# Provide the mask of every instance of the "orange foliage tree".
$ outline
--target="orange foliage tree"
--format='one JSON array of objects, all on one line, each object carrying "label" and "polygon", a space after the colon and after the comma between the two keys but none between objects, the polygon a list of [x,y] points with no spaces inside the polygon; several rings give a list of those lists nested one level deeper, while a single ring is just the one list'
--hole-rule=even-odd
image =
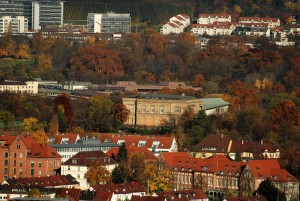
[{"label": "orange foliage tree", "polygon": [[33,139],[39,144],[47,144],[48,142],[48,136],[45,132],[44,130],[39,130],[35,132],[32,134]]}]

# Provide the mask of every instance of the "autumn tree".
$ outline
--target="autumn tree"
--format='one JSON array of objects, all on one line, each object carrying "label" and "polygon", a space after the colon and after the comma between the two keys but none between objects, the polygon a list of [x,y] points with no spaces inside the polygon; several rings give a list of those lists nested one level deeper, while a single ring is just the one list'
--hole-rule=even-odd
[{"label": "autumn tree", "polygon": [[170,190],[172,187],[173,176],[169,168],[165,163],[158,161],[154,162],[150,162],[146,164],[146,167],[144,171],[144,175],[142,183],[149,188],[150,193],[151,192],[160,192],[168,190]]},{"label": "autumn tree", "polygon": [[35,188],[31,189],[28,193],[28,197],[31,198],[37,198],[42,197],[42,194],[38,188]]},{"label": "autumn tree", "polygon": [[32,134],[33,139],[37,142],[37,143],[42,145],[43,144],[47,144],[48,142],[48,137],[44,130],[38,130],[36,131]]},{"label": "autumn tree", "polygon": [[20,59],[29,59],[30,57],[30,49],[29,45],[28,45],[24,43],[22,43],[22,44],[18,46],[16,51],[15,58]]},{"label": "autumn tree", "polygon": [[59,120],[57,114],[53,114],[52,119],[51,117],[49,132],[51,136],[53,136],[57,134],[58,134],[59,130]]},{"label": "autumn tree", "polygon": [[119,124],[122,124],[127,121],[129,117],[127,116],[131,113],[130,112],[126,107],[126,106],[120,103],[118,104],[114,104],[112,109],[113,117],[114,121]]},{"label": "autumn tree", "polygon": [[194,109],[192,107],[188,106],[184,111],[180,118],[180,121],[183,128],[186,133],[190,128],[191,128],[193,123],[193,119],[194,119],[196,115]]},{"label": "autumn tree", "polygon": [[[61,94],[56,97],[54,101],[55,105],[54,110],[56,113],[62,112],[60,113],[63,113],[58,115],[65,115],[65,116],[67,119],[68,126],[71,127],[72,122],[73,118],[73,108],[71,103],[71,99],[69,95],[67,94]],[[57,111],[60,110],[59,112]],[[59,117],[60,119],[60,116]]]},{"label": "autumn tree", "polygon": [[184,151],[187,146],[189,141],[188,136],[184,131],[182,127],[180,126],[178,126],[172,133],[173,137],[174,136],[177,143],[178,152],[179,151]]},{"label": "autumn tree", "polygon": [[129,161],[128,159],[129,164],[130,174],[130,180],[133,181],[142,182],[144,174],[144,171],[146,166],[144,153],[140,152],[134,152],[129,155]]},{"label": "autumn tree", "polygon": [[107,132],[111,130],[112,128],[112,119],[113,121],[111,109],[112,107],[112,103],[108,98],[100,96],[92,96],[89,100],[88,116],[89,124],[89,128],[93,130],[96,130],[102,132]]},{"label": "autumn tree", "polygon": [[45,124],[41,122],[39,122],[39,120],[33,117],[28,117],[30,118],[25,118],[23,122],[23,126],[25,131],[28,132],[33,132],[44,129],[45,128]]},{"label": "autumn tree", "polygon": [[87,181],[89,182],[90,186],[93,186],[97,184],[106,184],[111,182],[111,179],[109,171],[98,162],[94,162],[89,165],[89,168],[86,174]]},{"label": "autumn tree", "polygon": [[150,53],[157,55],[161,53],[165,50],[167,46],[168,38],[164,35],[161,34],[157,32],[155,32],[151,34],[147,42],[147,47]]},{"label": "autumn tree", "polygon": [[201,87],[205,84],[205,80],[202,74],[196,74],[194,77],[193,82],[192,80],[192,85],[197,87]]}]

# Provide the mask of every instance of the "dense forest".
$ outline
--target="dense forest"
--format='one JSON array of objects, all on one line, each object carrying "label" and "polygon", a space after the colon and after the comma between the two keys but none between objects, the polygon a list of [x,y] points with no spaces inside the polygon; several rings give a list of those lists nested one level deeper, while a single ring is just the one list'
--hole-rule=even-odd
[{"label": "dense forest", "polygon": [[171,17],[180,13],[189,14],[193,21],[195,21],[199,13],[230,13],[234,21],[235,21],[241,16],[279,17],[284,24],[290,21],[292,16],[299,17],[300,5],[299,0],[225,0],[227,1],[219,0],[147,0],[143,1],[137,0],[65,0],[65,9],[64,14],[65,18],[65,22],[77,24],[85,24],[88,13],[95,12],[100,13],[113,11],[120,13],[130,13],[133,21],[140,21],[152,24],[166,23]]}]

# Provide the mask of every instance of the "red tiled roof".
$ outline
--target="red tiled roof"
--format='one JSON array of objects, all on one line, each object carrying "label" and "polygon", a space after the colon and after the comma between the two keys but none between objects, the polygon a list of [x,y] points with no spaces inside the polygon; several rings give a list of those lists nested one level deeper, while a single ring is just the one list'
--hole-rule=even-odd
[{"label": "red tiled roof", "polygon": [[[150,161],[155,161],[157,159],[155,155],[150,151],[147,148],[143,147],[137,147],[129,146],[128,148],[127,146],[127,150],[128,154],[132,154],[137,152],[139,153],[143,153],[145,157],[145,160]],[[107,156],[111,157],[113,153],[116,157],[117,156],[119,149],[120,148],[114,147],[112,148],[108,151],[106,153]]]},{"label": "red tiled roof", "polygon": [[173,23],[170,22],[166,24],[168,24],[168,25],[174,28],[178,28],[178,26]]},{"label": "red tiled roof", "polygon": [[247,163],[248,167],[249,166],[253,173],[254,177],[259,178],[261,177],[266,178],[270,175],[271,171],[271,169],[275,168],[276,169],[280,169],[280,168],[279,164],[277,160],[249,160]]},{"label": "red tiled roof", "polygon": [[57,144],[61,144],[64,137],[65,138],[69,140],[65,141],[69,144],[73,144],[75,143],[78,136],[78,134],[67,133],[65,134],[59,134],[55,135],[55,142],[53,143]]},{"label": "red tiled roof", "polygon": [[198,144],[194,147],[196,151],[207,151],[213,153],[226,153],[230,150],[228,150],[230,141],[231,141],[229,137],[226,135],[208,135]]},{"label": "red tiled roof", "polygon": [[188,152],[161,152],[159,155],[159,159],[164,160],[168,166],[174,165],[173,164],[174,157],[175,158],[185,158],[189,159],[191,158]]},{"label": "red tiled roof", "polygon": [[75,201],[79,200],[80,193],[81,191],[80,189],[68,188],[62,188],[60,194],[61,197],[66,198],[70,198],[68,199],[73,200]]},{"label": "red tiled roof", "polygon": [[189,19],[189,15],[185,14],[178,14],[181,16],[187,19],[188,17]]},{"label": "red tiled roof", "polygon": [[102,192],[96,192],[96,194],[93,200],[94,201],[111,201],[111,199],[114,193],[112,192],[100,191]]},{"label": "red tiled roof", "polygon": [[142,196],[132,195],[131,200],[132,201],[164,201],[167,199],[163,196]]},{"label": "red tiled roof", "polygon": [[88,166],[93,162],[98,162],[102,165],[118,164],[117,163],[117,162],[100,150],[96,151],[91,151],[79,152],[69,159],[62,164],[64,165],[83,166]]},{"label": "red tiled roof", "polygon": [[269,177],[270,180],[276,182],[299,182],[299,180],[289,173],[287,170],[278,168],[271,168],[270,172]]},{"label": "red tiled roof", "polygon": [[31,148],[28,154],[28,157],[33,158],[61,158],[61,155],[57,154],[59,153],[57,152],[47,144],[45,144],[41,145],[36,143],[32,143],[31,146]]},{"label": "red tiled roof", "polygon": [[24,135],[20,136],[22,140],[28,149],[31,149],[31,145],[34,143],[36,143],[36,142],[31,135]]},{"label": "red tiled roof", "polygon": [[115,184],[111,184],[97,185],[93,186],[93,188],[97,193],[100,192],[114,192],[114,194],[125,194],[141,192],[146,192],[146,188],[143,186],[138,182],[134,182],[130,183]]},{"label": "red tiled roof", "polygon": [[99,140],[102,142],[107,142],[118,143],[119,140],[124,140],[127,147],[132,146],[138,146],[140,141],[144,141],[146,142],[144,147],[148,148],[149,149],[153,147],[153,142],[158,140],[159,144],[157,148],[162,149],[170,149],[174,140],[175,140],[174,137],[151,136],[132,135],[128,135],[108,134],[100,134],[99,136]]},{"label": "red tiled roof", "polygon": [[26,178],[22,178],[16,179],[16,178],[8,180],[9,185],[18,187],[27,186],[25,187],[29,186],[34,187],[34,186],[39,187],[49,187],[54,186],[73,185],[77,185],[78,183],[75,178],[70,175],[57,175],[53,176],[39,177]]},{"label": "red tiled roof", "polygon": [[169,200],[178,200],[176,201],[183,200],[195,200],[202,199],[206,199],[209,197],[200,189],[191,189],[189,190],[168,191],[165,191],[158,194],[159,195],[164,196]]}]

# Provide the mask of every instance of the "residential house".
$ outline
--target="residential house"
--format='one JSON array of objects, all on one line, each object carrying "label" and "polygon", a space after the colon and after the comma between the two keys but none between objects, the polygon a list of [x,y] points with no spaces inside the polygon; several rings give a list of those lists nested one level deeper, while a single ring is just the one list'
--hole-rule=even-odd
[{"label": "residential house", "polygon": [[162,136],[148,136],[136,135],[116,134],[104,134],[104,133],[99,135],[99,139],[101,142],[108,143],[114,143],[120,145],[123,143],[125,143],[127,147],[144,147],[156,154],[160,153],[161,152],[177,152],[177,144],[175,138],[172,136],[168,137]]},{"label": "residential house", "polygon": [[[88,137],[84,137],[76,141],[76,143],[68,144],[65,143],[61,144],[50,144],[51,147],[59,153],[62,157],[62,162],[64,162],[66,161],[79,152],[84,151],[93,151],[100,150],[104,152],[106,152],[112,148],[114,147],[118,147],[121,146],[115,143],[102,143],[97,139],[94,137],[90,138]],[[70,139],[69,137],[69,142],[70,142],[73,141],[71,138],[71,141],[70,140]]]},{"label": "residential house", "polygon": [[100,185],[96,185],[92,187],[96,192],[96,194],[94,200],[97,201],[103,200],[110,201],[118,201],[131,200],[132,196],[141,196],[146,195],[146,188],[139,183],[137,182],[131,182],[133,183],[114,184]]},{"label": "residential house", "polygon": [[265,17],[267,18],[253,17],[240,17],[238,21],[244,23],[269,23],[268,28],[272,28],[280,26],[280,19],[278,18],[273,18]]},{"label": "residential house", "polygon": [[20,178],[29,177],[46,176],[55,175],[55,171],[60,168],[61,156],[54,150],[46,144],[42,145],[37,144],[34,139],[30,136],[24,135],[7,135],[0,137],[0,157],[3,161],[0,165],[0,180],[6,180],[10,178]]},{"label": "residential house", "polygon": [[197,24],[213,24],[215,22],[231,22],[231,15],[227,14],[200,14],[198,15]]},{"label": "residential house", "polygon": [[38,94],[38,81],[35,80],[30,78],[14,78],[16,79],[5,80],[4,82],[0,82],[0,91],[4,91],[19,92],[23,92],[31,94]]},{"label": "residential house", "polygon": [[209,199],[207,195],[200,189],[190,189],[188,190],[184,190],[168,191],[164,191],[160,193],[158,193],[159,196],[167,198],[166,199],[166,201],[179,200],[185,201],[183,200],[190,201],[209,201]]},{"label": "residential house", "polygon": [[91,151],[79,152],[73,156],[61,165],[61,174],[63,175],[67,175],[69,174],[75,177],[79,183],[80,188],[83,189],[88,189],[90,186],[88,182],[86,177],[86,173],[88,172],[90,165],[97,162],[100,165],[104,167],[111,173],[114,168],[118,165],[118,163],[110,157],[109,157],[103,152],[99,150],[97,151]]},{"label": "residential house", "polygon": [[270,37],[271,35],[271,33],[270,28],[251,27],[236,27],[234,31],[235,34],[237,35],[254,36],[261,36]]},{"label": "residential house", "polygon": [[170,21],[161,27],[163,28],[160,30],[161,34],[165,35],[174,34],[178,34],[183,33],[184,29],[188,26],[190,25],[190,18],[188,15],[184,14],[181,14],[174,16],[168,20]]},{"label": "residential house", "polygon": [[223,22],[215,22],[211,24],[193,24],[192,27],[191,32],[195,35],[207,35],[211,36],[226,35],[232,35],[234,31],[235,27],[233,23]]},{"label": "residential house", "polygon": [[[148,148],[144,147],[129,146],[127,147],[126,147],[128,155],[132,155],[136,153],[142,154],[144,156],[145,162],[147,162],[156,161],[157,159],[153,152],[151,152]],[[117,156],[119,149],[120,148],[113,148],[106,152],[106,154],[107,156],[112,157],[112,155]]]},{"label": "residential house", "polygon": [[234,140],[230,139],[227,135],[208,135],[200,142],[194,147],[190,151],[192,156],[198,158],[207,158],[213,156],[211,155],[220,154],[228,156],[233,160],[235,160],[237,154],[240,154],[241,160],[246,161],[252,159],[279,159],[281,154],[280,148],[270,143],[262,141],[258,142],[247,140]]},{"label": "residential house", "polygon": [[272,159],[270,160],[249,160],[241,176],[241,194],[244,195],[250,191],[254,192],[258,188],[260,183],[266,179],[269,178],[275,187],[277,187],[280,191],[285,193],[287,200],[291,200],[291,198],[299,198],[299,180],[295,178],[295,177],[285,170],[280,168],[279,164],[277,160]]},{"label": "residential house", "polygon": [[201,108],[201,100],[192,96],[179,95],[159,94],[140,94],[138,95],[123,98],[123,103],[130,111],[129,117],[125,124],[128,125],[140,126],[155,127],[164,125],[165,121],[169,120],[170,116],[173,116],[175,121],[174,123],[177,124],[179,118],[187,107],[192,107],[196,114]]}]

